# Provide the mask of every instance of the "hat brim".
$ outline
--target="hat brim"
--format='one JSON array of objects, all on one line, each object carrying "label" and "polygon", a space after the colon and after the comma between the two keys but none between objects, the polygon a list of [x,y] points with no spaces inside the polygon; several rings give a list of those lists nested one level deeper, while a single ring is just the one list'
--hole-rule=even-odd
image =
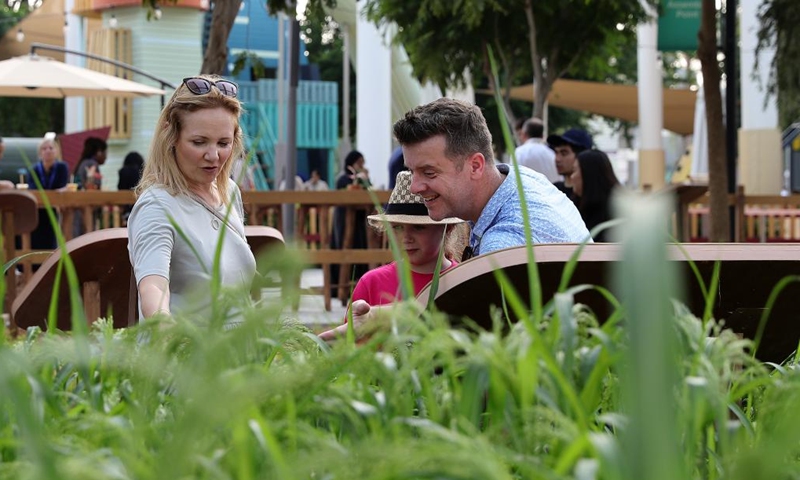
[{"label": "hat brim", "polygon": [[548,144],[556,146],[564,145],[568,144],[569,145],[577,145],[573,142],[569,141],[560,135],[549,135],[546,140]]},{"label": "hat brim", "polygon": [[376,214],[367,216],[368,223],[373,227],[378,228],[384,227],[384,222],[417,225],[446,225],[463,223],[466,221],[456,217],[449,217],[439,221],[433,220],[429,216],[425,215],[388,214]]}]

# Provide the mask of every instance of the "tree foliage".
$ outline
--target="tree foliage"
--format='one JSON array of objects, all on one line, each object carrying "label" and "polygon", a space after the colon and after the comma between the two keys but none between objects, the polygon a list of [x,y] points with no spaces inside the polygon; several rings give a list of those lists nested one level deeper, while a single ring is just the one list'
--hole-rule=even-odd
[{"label": "tree foliage", "polygon": [[[757,53],[766,48],[775,48],[776,52],[771,65],[773,71],[766,89],[770,94],[779,96],[779,107],[782,125],[786,126],[800,118],[800,66],[797,61],[800,56],[800,3],[796,0],[764,0],[761,6],[759,18],[761,25],[758,35]],[[755,61],[758,62],[758,54]]]},{"label": "tree foliage", "polygon": [[496,53],[501,67],[500,85],[488,85],[492,88],[502,88],[507,102],[509,88],[520,81],[533,81],[537,86],[534,115],[541,116],[546,98],[555,80],[568,74],[594,70],[607,61],[609,49],[624,43],[624,38],[633,35],[633,27],[647,16],[639,0],[563,0],[556,2],[539,2],[510,0],[477,1],[427,0],[367,0],[368,17],[379,26],[399,25],[395,41],[405,46],[415,73],[421,80],[429,80],[443,87],[460,88],[467,80],[465,72],[488,72],[489,67],[487,51],[490,45]]},{"label": "tree foliage", "polygon": [[[0,136],[15,137],[40,137],[49,131],[62,132],[64,128],[64,99],[10,97],[0,97],[0,118],[4,119],[0,127]],[[4,2],[0,7],[0,35],[4,35],[8,31],[16,27],[17,23],[31,11],[29,4],[25,2],[9,5],[10,2]]]}]

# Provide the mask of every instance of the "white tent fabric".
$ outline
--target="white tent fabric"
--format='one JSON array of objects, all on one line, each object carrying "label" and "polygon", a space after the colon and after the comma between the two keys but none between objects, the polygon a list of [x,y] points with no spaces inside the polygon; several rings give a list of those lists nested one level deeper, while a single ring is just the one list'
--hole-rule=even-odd
[{"label": "white tent fabric", "polygon": [[85,97],[151,96],[164,94],[163,90],[103,73],[72,65],[50,58],[33,54],[16,57],[0,62],[0,96],[19,97],[59,98],[74,96]]}]

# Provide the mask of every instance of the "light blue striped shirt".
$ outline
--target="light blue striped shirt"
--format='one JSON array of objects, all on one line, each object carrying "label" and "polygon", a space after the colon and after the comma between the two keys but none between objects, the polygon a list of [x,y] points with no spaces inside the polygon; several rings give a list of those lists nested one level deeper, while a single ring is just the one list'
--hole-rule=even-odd
[{"label": "light blue striped shirt", "polygon": [[[524,193],[529,213],[532,243],[581,243],[589,237],[589,233],[574,203],[551,183],[545,176],[521,165],[520,171]],[[502,249],[526,244],[520,197],[517,190],[516,177],[512,167],[506,164],[498,164],[497,168],[507,176],[484,208],[477,222],[470,222],[471,230],[470,242],[474,255],[483,254]]]}]

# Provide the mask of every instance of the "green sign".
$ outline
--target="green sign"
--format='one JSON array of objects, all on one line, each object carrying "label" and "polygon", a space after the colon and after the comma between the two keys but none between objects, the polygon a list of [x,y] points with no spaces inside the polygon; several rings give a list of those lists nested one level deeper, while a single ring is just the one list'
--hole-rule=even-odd
[{"label": "green sign", "polygon": [[701,0],[662,0],[661,7],[661,13],[658,20],[658,51],[673,51],[677,50],[688,51],[693,51],[697,49],[701,17]]}]

